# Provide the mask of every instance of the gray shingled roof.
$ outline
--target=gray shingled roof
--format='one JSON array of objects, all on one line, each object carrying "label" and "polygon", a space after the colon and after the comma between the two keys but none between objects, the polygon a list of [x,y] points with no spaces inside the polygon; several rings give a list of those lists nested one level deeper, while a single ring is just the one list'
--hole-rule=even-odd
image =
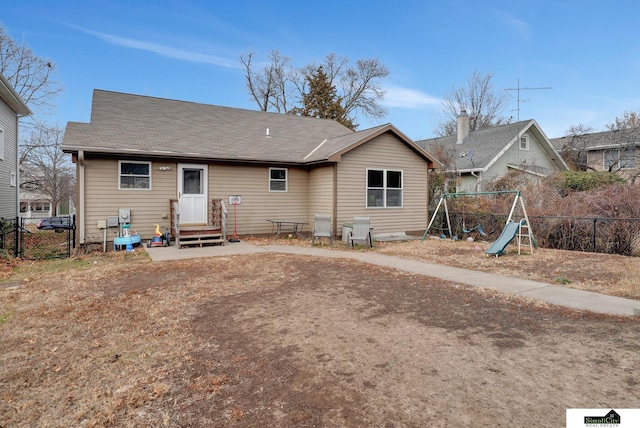
[{"label": "gray shingled roof", "polygon": [[575,136],[567,136],[558,138],[554,138],[550,140],[557,150],[563,150],[568,145],[572,145],[576,148],[590,151],[595,150],[600,150],[614,147],[632,145],[640,145],[640,127],[634,129],[615,131],[617,132],[609,131],[582,134]]},{"label": "gray shingled roof", "polygon": [[[79,150],[90,152],[139,154],[149,156],[167,156],[255,162],[308,163],[325,161],[351,147],[357,146],[362,139],[377,132],[390,130],[402,135],[391,125],[384,125],[367,130],[355,132],[332,120],[320,119],[241,109],[98,90],[94,90],[91,119],[90,123],[68,122],[62,147],[65,152],[75,152]],[[416,146],[412,141],[407,139],[406,143]]]},{"label": "gray shingled roof", "polygon": [[[516,143],[519,135],[527,131],[536,132],[538,139],[542,141],[543,148],[553,153],[555,149],[550,143],[544,144],[544,140],[548,141],[534,120],[527,120],[471,132],[462,144],[457,144],[457,136],[455,135],[416,141],[416,143],[430,153],[438,152],[434,149],[437,145],[455,151],[456,155],[454,168],[459,171],[481,171],[486,169],[500,156],[503,150],[512,144]],[[556,153],[553,157],[559,159],[558,162],[564,162]]]}]

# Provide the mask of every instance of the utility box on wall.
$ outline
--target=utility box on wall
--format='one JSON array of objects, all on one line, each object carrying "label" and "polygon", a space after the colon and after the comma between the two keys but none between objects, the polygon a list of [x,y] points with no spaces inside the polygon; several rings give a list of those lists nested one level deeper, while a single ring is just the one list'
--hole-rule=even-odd
[{"label": "utility box on wall", "polygon": [[130,217],[131,216],[130,209],[119,209],[119,213],[118,218],[119,223],[129,223],[131,222]]},{"label": "utility box on wall", "polygon": [[108,217],[107,218],[107,227],[118,227],[119,223],[119,217],[115,216],[110,216]]}]

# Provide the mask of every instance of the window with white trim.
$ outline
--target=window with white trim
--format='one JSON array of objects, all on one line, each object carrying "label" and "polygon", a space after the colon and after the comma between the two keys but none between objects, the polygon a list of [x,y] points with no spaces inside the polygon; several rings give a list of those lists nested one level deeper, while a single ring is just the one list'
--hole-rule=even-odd
[{"label": "window with white trim", "polygon": [[525,134],[520,137],[520,147],[519,145],[520,150],[525,151],[529,151],[529,136],[526,134]]},{"label": "window with white trim", "polygon": [[288,186],[287,180],[288,174],[288,170],[285,168],[269,168],[269,192],[287,192]]},{"label": "window with white trim", "polygon": [[628,169],[635,168],[636,164],[636,148],[632,146],[624,147],[606,150],[604,153],[604,171],[616,171],[622,169]]},{"label": "window with white trim", "polygon": [[403,172],[399,170],[373,169],[367,169],[367,199],[366,204],[367,208],[373,208],[378,207],[382,208],[399,207],[403,207]]},{"label": "window with white trim", "polygon": [[119,175],[119,190],[151,190],[151,162],[129,161],[118,161]]},{"label": "window with white trim", "polygon": [[17,185],[17,174],[15,171],[11,171],[10,174],[10,187],[16,187]]}]

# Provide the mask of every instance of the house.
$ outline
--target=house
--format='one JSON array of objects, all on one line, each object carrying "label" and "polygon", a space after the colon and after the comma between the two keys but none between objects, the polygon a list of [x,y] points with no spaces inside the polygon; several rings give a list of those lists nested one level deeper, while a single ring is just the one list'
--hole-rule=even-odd
[{"label": "house", "polygon": [[469,132],[469,118],[464,110],[458,118],[456,135],[416,141],[416,143],[430,153],[447,153],[450,158],[449,162],[439,159],[449,171],[455,173],[459,176],[458,191],[471,192],[482,191],[486,184],[503,177],[511,171],[521,171],[531,177],[546,177],[554,172],[568,170],[568,166],[534,119]]},{"label": "house", "polygon": [[577,169],[585,169],[595,171],[606,171],[615,172],[630,183],[640,183],[637,179],[640,175],[640,128],[618,130],[583,134],[552,139],[554,146],[562,153],[567,153],[573,159]]},{"label": "house", "polygon": [[18,214],[19,186],[18,168],[19,164],[18,142],[19,122],[20,117],[28,116],[32,113],[4,76],[0,73],[0,218],[15,218]]},{"label": "house", "polygon": [[333,231],[340,235],[342,224],[353,220],[354,216],[370,216],[375,233],[392,233],[424,230],[428,221],[427,206],[428,169],[439,166],[427,152],[390,124],[354,132],[334,121],[225,107],[100,90],[94,90],[90,123],[68,122],[62,146],[64,152],[72,154],[77,170],[77,227],[80,244],[103,236],[98,225],[121,209],[130,210],[131,227],[145,240],[152,237],[157,223],[164,229],[171,222],[170,199],[179,200],[180,223],[186,226],[210,225],[213,200],[240,202],[230,214],[239,235],[272,233],[271,219],[293,219],[308,222],[311,229],[315,213],[332,214]]}]

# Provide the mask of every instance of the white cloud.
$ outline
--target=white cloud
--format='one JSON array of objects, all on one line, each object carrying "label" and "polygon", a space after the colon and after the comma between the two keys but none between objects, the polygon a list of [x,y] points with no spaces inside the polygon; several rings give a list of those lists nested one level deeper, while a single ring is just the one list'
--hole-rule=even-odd
[{"label": "white cloud", "polygon": [[79,30],[112,44],[154,53],[165,57],[183,60],[191,62],[210,64],[226,68],[241,68],[236,60],[229,59],[211,55],[194,52],[148,42],[126,38],[104,33],[77,28]]},{"label": "white cloud", "polygon": [[442,100],[438,98],[422,92],[412,89],[404,88],[396,86],[385,86],[384,106],[389,107],[395,107],[413,109],[426,107],[439,106],[442,104]]},{"label": "white cloud", "polygon": [[530,27],[528,23],[508,14],[505,14],[505,20],[508,26],[510,26],[517,33],[523,36],[528,38],[530,35]]}]

